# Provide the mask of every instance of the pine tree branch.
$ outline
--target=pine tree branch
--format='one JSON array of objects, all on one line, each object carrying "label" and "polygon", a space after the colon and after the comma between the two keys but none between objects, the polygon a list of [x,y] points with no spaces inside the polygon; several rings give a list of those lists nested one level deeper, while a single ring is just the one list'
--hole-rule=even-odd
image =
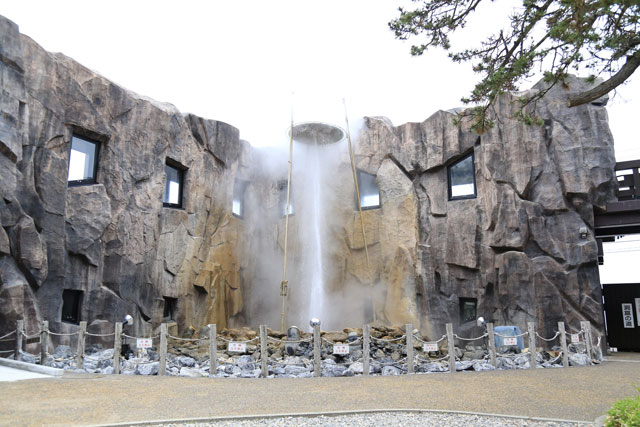
[{"label": "pine tree branch", "polygon": [[605,95],[626,81],[635,71],[640,65],[640,49],[631,56],[627,57],[627,60],[623,67],[614,75],[607,80],[592,89],[570,97],[568,106],[572,107],[585,104],[593,101]]}]

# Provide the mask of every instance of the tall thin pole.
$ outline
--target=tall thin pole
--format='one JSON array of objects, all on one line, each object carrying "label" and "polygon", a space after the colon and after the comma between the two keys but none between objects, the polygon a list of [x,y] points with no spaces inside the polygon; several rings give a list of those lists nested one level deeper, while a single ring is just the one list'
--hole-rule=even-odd
[{"label": "tall thin pole", "polygon": [[346,132],[353,176],[359,213],[361,228],[363,239],[363,243],[365,251],[367,267],[367,271],[369,278],[370,286],[371,284],[371,269],[365,230],[365,228],[361,203],[360,194],[354,157],[351,138],[347,110],[346,105],[346,101],[343,99],[344,108],[345,112]]},{"label": "tall thin pole", "polygon": [[287,279],[287,257],[288,235],[288,231],[290,207],[290,195],[292,172],[293,137],[293,130],[294,126],[293,117],[293,110],[292,108],[291,115],[289,151],[288,173],[287,192],[287,199],[285,209],[285,229],[284,250],[283,273],[283,279],[281,283],[282,310],[281,315],[281,332],[285,332],[285,324],[286,302],[288,282]]}]

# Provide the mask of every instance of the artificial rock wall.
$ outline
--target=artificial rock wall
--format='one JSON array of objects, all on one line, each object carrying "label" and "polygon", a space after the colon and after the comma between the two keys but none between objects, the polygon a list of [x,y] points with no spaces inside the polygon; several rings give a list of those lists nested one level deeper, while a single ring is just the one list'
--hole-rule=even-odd
[{"label": "artificial rock wall", "polygon": [[[80,319],[88,321],[91,332],[107,332],[128,313],[134,315],[136,333],[147,333],[163,320],[165,297],[177,299],[175,318],[181,329],[214,322],[222,326],[242,313],[243,259],[235,254],[246,251],[244,230],[230,212],[234,176],[248,173],[245,164],[252,162],[248,143],[239,140],[239,131],[232,126],[177,111],[172,105],[159,103],[123,89],[63,55],[46,52],[31,39],[19,33],[16,25],[0,16],[0,80],[2,91],[0,106],[0,330],[13,330],[16,320],[24,317],[29,334],[38,329],[40,320],[49,320],[51,330],[63,333],[76,327],[60,321],[63,289],[83,291]],[[67,185],[68,158],[72,133],[100,142],[96,185],[71,187]],[[184,185],[184,209],[165,208],[162,203],[166,158],[187,167]]]},{"label": "artificial rock wall", "polygon": [[[55,332],[73,331],[76,326],[60,321],[63,289],[83,291],[81,317],[93,332],[107,332],[127,313],[134,315],[133,333],[150,334],[163,320],[165,297],[177,299],[175,320],[181,332],[215,322],[219,327],[278,323],[284,221],[279,213],[277,179],[286,178],[286,158],[280,172],[273,173],[264,151],[251,148],[231,125],[178,112],[173,106],[147,99],[114,84],[63,55],[46,52],[8,20],[0,17],[0,79],[2,90],[0,110],[0,333],[14,329],[16,319],[25,318],[28,332],[38,330],[38,321],[47,319]],[[454,113],[439,111],[423,122],[394,127],[386,118],[366,118],[355,145],[357,168],[377,176],[382,208],[363,212],[371,269],[367,269],[360,220],[354,205],[353,183],[347,152],[341,151],[336,173],[338,181],[328,234],[332,270],[326,282],[331,292],[352,301],[358,299],[349,288],[372,301],[375,320],[390,324],[412,323],[436,338],[449,320],[464,331],[473,329],[473,322],[460,323],[459,298],[476,298],[479,315],[498,324],[519,324],[534,320],[547,336],[560,319],[577,326],[579,320],[589,320],[602,331],[603,325],[596,242],[593,233],[593,210],[614,197],[615,184],[613,143],[603,102],[567,109],[565,97],[585,84],[572,78],[566,87],[554,87],[537,106],[545,126],[528,126],[512,119],[514,94],[502,97],[496,106],[496,126],[482,135],[452,124]],[[101,142],[96,185],[67,187],[70,140],[73,133]],[[447,165],[474,151],[477,198],[448,201]],[[164,208],[162,202],[167,158],[186,167],[183,209]],[[231,215],[233,187],[236,179],[247,181],[245,218]],[[293,217],[290,265],[295,265],[301,244]],[[292,268],[292,284],[306,279]],[[580,237],[580,227],[587,227],[587,238]]]},{"label": "artificial rock wall", "polygon": [[[475,323],[460,324],[459,298],[477,299],[478,314],[495,323],[523,325],[532,320],[549,337],[559,320],[577,328],[580,320],[589,320],[600,331],[604,331],[593,213],[593,207],[604,208],[607,201],[613,200],[616,186],[613,140],[607,124],[606,99],[570,109],[566,107],[569,93],[585,89],[586,82],[571,77],[566,86],[553,87],[538,104],[538,112],[544,120],[544,126],[529,126],[513,119],[518,95],[504,95],[496,105],[494,127],[481,136],[471,131],[466,124],[453,126],[454,113],[439,111],[423,122],[393,127],[386,119],[370,118],[358,149],[359,166],[379,175],[379,181],[390,174],[404,175],[412,184],[406,193],[414,195],[417,212],[416,247],[406,248],[415,265],[413,279],[401,286],[403,295],[415,304],[415,313],[423,330],[439,337],[445,323],[451,321],[458,327],[472,329]],[[448,201],[447,166],[472,150],[475,157],[477,198]],[[547,89],[541,82],[529,92]],[[580,237],[581,227],[587,228],[587,237]]]}]

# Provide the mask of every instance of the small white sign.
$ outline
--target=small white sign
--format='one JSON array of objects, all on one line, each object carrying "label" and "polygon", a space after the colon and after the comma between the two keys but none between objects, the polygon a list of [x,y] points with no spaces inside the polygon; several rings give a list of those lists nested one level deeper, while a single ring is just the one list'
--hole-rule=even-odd
[{"label": "small white sign", "polygon": [[639,328],[640,326],[640,298],[635,298],[636,317],[637,325]]},{"label": "small white sign", "polygon": [[571,334],[571,343],[575,344],[580,342],[580,335],[578,334]]},{"label": "small white sign", "polygon": [[136,343],[136,347],[139,348],[151,348],[152,346],[152,338],[138,338]]},{"label": "small white sign", "polygon": [[504,337],[503,340],[505,346],[512,346],[517,345],[517,337]]},{"label": "small white sign", "polygon": [[334,345],[333,348],[333,354],[341,354],[339,355],[349,354],[349,345]]},{"label": "small white sign", "polygon": [[231,352],[246,352],[246,343],[233,342],[229,342],[228,345],[228,351]]},{"label": "small white sign", "polygon": [[437,343],[433,342],[423,343],[423,351],[426,352],[434,352],[438,351],[438,347]]},{"label": "small white sign", "polygon": [[634,324],[633,313],[632,304],[628,303],[623,303],[622,306],[622,314],[623,318],[624,328],[634,328]]}]

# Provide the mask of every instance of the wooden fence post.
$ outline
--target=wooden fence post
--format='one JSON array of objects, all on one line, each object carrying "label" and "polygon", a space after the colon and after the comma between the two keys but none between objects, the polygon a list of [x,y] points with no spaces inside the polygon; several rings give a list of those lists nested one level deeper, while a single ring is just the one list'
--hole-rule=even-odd
[{"label": "wooden fence post", "polygon": [[209,347],[210,359],[209,376],[211,377],[216,375],[217,371],[217,328],[216,324],[208,324],[209,332],[209,337],[210,345]]},{"label": "wooden fence post", "polygon": [[494,327],[493,323],[487,323],[488,343],[488,347],[490,358],[490,362],[492,366],[497,367],[495,342]]},{"label": "wooden fence post", "polygon": [[562,355],[563,367],[567,367],[569,366],[568,359],[568,348],[567,344],[565,326],[564,322],[558,322],[558,329],[560,333],[560,337],[562,350]]},{"label": "wooden fence post", "polygon": [[407,357],[407,365],[408,373],[410,374],[414,373],[414,359],[413,336],[413,328],[412,324],[405,324],[405,341]]},{"label": "wooden fence post", "polygon": [[367,323],[363,327],[363,376],[369,376],[370,354],[370,327]]},{"label": "wooden fence post", "polygon": [[261,370],[261,374],[263,378],[268,377],[268,344],[267,325],[260,325],[260,332]]},{"label": "wooden fence post", "polygon": [[121,348],[122,330],[123,326],[122,322],[115,322],[114,341],[114,345],[113,362],[114,374],[120,374],[120,358]]},{"label": "wooden fence post", "polygon": [[168,327],[167,323],[162,323],[160,329],[160,343],[159,347],[160,353],[160,358],[159,362],[158,375],[162,376],[166,375],[166,365],[167,345],[167,341]]},{"label": "wooden fence post", "polygon": [[452,373],[456,373],[456,366],[455,345],[454,341],[452,325],[451,323],[446,323],[446,330],[448,343],[448,347],[450,371]]},{"label": "wooden fence post", "polygon": [[47,354],[48,340],[48,321],[44,320],[41,324],[41,330],[40,335],[41,333],[40,341],[41,345],[40,358],[40,365],[44,365],[46,361]]},{"label": "wooden fence post", "polygon": [[313,326],[313,342],[314,350],[313,348],[314,360],[314,377],[321,377],[321,342],[320,329],[320,325],[317,324]]},{"label": "wooden fence post", "polygon": [[536,342],[535,329],[534,322],[528,322],[529,347],[530,355],[530,369],[536,369]]},{"label": "wooden fence post", "polygon": [[20,360],[21,352],[23,347],[22,342],[23,344],[24,322],[23,320],[17,320],[16,335],[16,349],[14,359],[16,360]]},{"label": "wooden fence post", "polygon": [[85,335],[87,328],[87,321],[80,321],[77,339],[77,352],[76,369],[83,369],[83,365],[85,346]]},{"label": "wooden fence post", "polygon": [[592,350],[591,333],[591,329],[589,321],[581,321],[580,323],[585,343],[587,358],[589,364],[593,363],[592,362]]}]

